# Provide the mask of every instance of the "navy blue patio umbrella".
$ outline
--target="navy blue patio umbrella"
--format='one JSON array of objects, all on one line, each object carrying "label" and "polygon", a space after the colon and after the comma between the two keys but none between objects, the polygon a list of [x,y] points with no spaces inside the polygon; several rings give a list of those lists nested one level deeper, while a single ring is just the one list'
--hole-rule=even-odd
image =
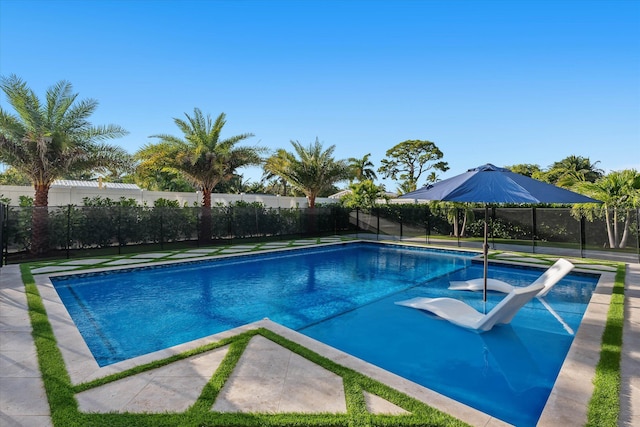
[{"label": "navy blue patio umbrella", "polygon": [[487,164],[469,170],[466,172],[453,177],[405,194],[399,197],[418,200],[481,203],[485,203],[484,241],[483,245],[484,263],[484,292],[483,297],[486,302],[486,296],[488,261],[488,205],[509,203],[516,204],[532,204],[555,203],[567,204],[586,203],[602,203],[599,201],[577,193],[512,172],[507,169],[497,167],[491,164]]}]

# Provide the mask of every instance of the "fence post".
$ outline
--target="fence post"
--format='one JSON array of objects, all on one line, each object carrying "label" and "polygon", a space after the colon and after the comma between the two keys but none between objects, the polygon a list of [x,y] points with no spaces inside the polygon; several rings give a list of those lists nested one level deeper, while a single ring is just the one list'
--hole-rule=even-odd
[{"label": "fence post", "polygon": [[227,225],[228,229],[229,243],[233,245],[234,231],[233,225],[234,223],[234,217],[233,219],[234,211],[234,207],[228,205],[227,214],[227,221],[228,221]]},{"label": "fence post", "polygon": [[0,202],[0,269],[6,261],[5,256],[5,218],[5,205]]},{"label": "fence post", "polygon": [[162,251],[164,249],[163,226],[163,211],[164,209],[160,207],[155,207],[152,209],[160,209],[160,247]]},{"label": "fence post", "polygon": [[532,253],[535,253],[536,247],[537,224],[536,208],[532,206],[532,238],[531,236],[532,242]]},{"label": "fence post", "polygon": [[426,237],[425,235],[426,244],[429,244],[430,230],[430,210],[428,206],[429,205],[425,205],[425,229]]},{"label": "fence post", "polygon": [[496,209],[498,209],[494,206],[493,208],[492,206],[491,221],[491,235],[492,245],[492,249],[495,250],[495,241],[494,226],[496,214]]},{"label": "fence post", "polygon": [[376,226],[376,238],[377,242],[379,240],[380,230],[380,208],[375,208],[376,210],[377,225]]},{"label": "fence post", "polygon": [[457,247],[461,247],[460,235],[459,228],[459,218],[460,214],[459,209],[458,207],[455,207],[455,214],[453,228],[455,229],[453,230],[457,240]]},{"label": "fence post", "polygon": [[67,217],[66,238],[66,256],[68,260],[70,257],[70,240],[71,242],[70,233],[71,224],[70,222],[71,206],[73,205],[69,204],[67,207]]},{"label": "fence post", "polygon": [[118,235],[118,253],[120,256],[122,249],[122,243],[121,245],[122,239],[121,231],[122,213],[122,204],[118,205],[118,231],[117,229]]},{"label": "fence post", "polygon": [[584,259],[584,252],[586,244],[585,240],[586,238],[586,225],[585,216],[581,213],[579,222],[580,226],[580,257]]},{"label": "fence post", "polygon": [[359,232],[359,207],[356,207],[356,238],[358,238]]}]

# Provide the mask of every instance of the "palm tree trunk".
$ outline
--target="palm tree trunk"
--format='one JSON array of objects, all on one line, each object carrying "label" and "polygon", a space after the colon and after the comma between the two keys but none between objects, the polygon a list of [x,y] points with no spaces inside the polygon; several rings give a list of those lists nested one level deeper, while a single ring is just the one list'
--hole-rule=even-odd
[{"label": "palm tree trunk", "polygon": [[307,227],[307,234],[310,236],[315,236],[317,232],[316,221],[317,221],[315,207],[315,203],[316,195],[312,194],[307,196],[309,205],[307,211],[307,218],[308,222]]},{"label": "palm tree trunk", "polygon": [[618,225],[618,221],[617,208],[614,208],[613,223],[613,231],[615,240],[615,244],[614,248],[619,248],[619,240]]},{"label": "palm tree trunk", "polygon": [[626,216],[625,220],[623,233],[619,246],[620,248],[624,248],[626,247],[629,233],[629,229],[630,221],[631,216],[629,210],[626,211]]},{"label": "palm tree trunk", "polygon": [[211,227],[212,223],[211,216],[211,189],[205,188],[202,189],[203,195],[203,201],[201,209],[201,218],[199,234],[199,241],[202,243],[210,243],[211,239]]},{"label": "palm tree trunk", "polygon": [[460,237],[465,237],[465,232],[467,220],[467,215],[468,213],[465,209],[464,213],[462,227],[461,225]]},{"label": "palm tree trunk", "polygon": [[609,211],[607,207],[605,207],[605,222],[606,222],[609,245],[610,248],[615,248],[615,240],[611,224]]},{"label": "palm tree trunk", "polygon": [[50,185],[48,184],[34,184],[35,192],[35,196],[34,207],[32,215],[32,220],[31,241],[30,250],[31,254],[36,255],[44,254],[49,250],[48,221],[48,193]]}]

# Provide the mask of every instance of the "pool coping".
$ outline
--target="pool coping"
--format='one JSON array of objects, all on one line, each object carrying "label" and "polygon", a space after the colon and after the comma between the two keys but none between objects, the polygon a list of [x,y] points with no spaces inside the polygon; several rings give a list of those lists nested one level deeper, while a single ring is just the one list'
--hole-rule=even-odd
[{"label": "pool coping", "polygon": [[[183,264],[195,261],[176,260],[115,267],[108,267],[71,272],[64,272],[33,275],[39,290],[71,380],[74,385],[130,369],[136,366],[165,358],[257,328],[266,328],[339,364],[357,371],[474,426],[490,426],[509,425],[500,420],[385,370],[267,319],[162,350],[103,367],[99,367],[51,283],[50,277],[105,271],[140,268],[156,265]],[[599,272],[576,268],[575,271],[601,275],[569,351],[537,425],[552,426],[584,425],[587,420],[588,404],[594,389],[592,382],[600,355],[601,341],[616,273],[605,271]],[[198,258],[196,262],[208,260],[302,249],[314,247],[338,245],[369,241],[354,240],[349,242],[340,242],[307,246],[303,248],[283,248],[238,254],[232,254]],[[498,263],[514,265],[532,265],[520,262],[499,261]],[[426,247],[408,243],[409,247]],[[404,245],[393,241],[392,245]]]}]

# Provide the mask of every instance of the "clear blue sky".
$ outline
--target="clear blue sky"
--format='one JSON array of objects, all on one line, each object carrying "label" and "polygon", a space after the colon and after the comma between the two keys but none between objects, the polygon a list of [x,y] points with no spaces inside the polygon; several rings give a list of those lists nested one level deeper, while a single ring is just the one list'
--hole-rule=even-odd
[{"label": "clear blue sky", "polygon": [[[95,124],[115,123],[129,130],[129,136],[111,141],[132,153],[161,133],[181,135],[172,120],[198,108],[215,117],[223,111],[228,115],[222,137],[249,132],[256,134],[247,144],[291,150],[290,139],[309,144],[317,138],[327,146],[336,145],[335,158],[361,157],[369,152],[377,169],[387,149],[409,138],[435,141],[452,169],[439,177],[446,178],[488,161],[500,166],[531,162],[545,168],[569,155],[585,156],[606,171],[640,167],[640,0],[440,1],[329,1],[176,1],[64,1],[0,0],[0,75],[18,74],[42,97],[47,87],[63,79],[70,81],[81,98],[96,98],[101,104],[91,120]],[[260,180],[259,169],[244,170],[245,179]],[[397,186],[386,180],[388,191]]]}]

